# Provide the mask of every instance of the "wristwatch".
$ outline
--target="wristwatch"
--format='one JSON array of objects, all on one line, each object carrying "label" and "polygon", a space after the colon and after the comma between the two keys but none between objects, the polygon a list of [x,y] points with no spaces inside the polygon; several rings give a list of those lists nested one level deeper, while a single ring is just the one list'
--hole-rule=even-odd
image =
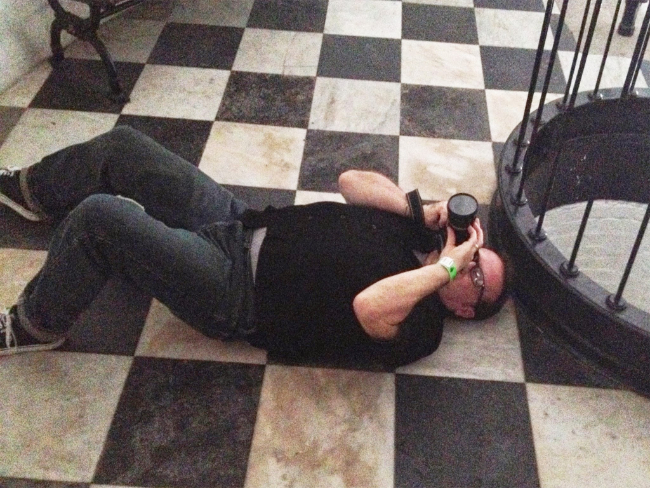
[{"label": "wristwatch", "polygon": [[455,279],[457,273],[457,269],[455,263],[452,258],[446,256],[439,259],[438,263],[446,269],[448,273],[450,278],[450,282]]}]

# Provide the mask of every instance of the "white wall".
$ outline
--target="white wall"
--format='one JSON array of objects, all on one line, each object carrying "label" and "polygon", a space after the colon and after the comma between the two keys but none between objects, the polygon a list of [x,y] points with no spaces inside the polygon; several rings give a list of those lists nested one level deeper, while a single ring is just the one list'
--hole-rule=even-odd
[{"label": "white wall", "polygon": [[[53,13],[46,0],[0,0],[0,93],[16,83],[20,77],[29,71],[40,62],[50,56],[51,52],[49,44],[50,33],[50,25],[54,17]],[[85,6],[78,3],[73,7],[74,2],[67,2],[63,5],[77,13],[82,13],[87,10]],[[67,45],[73,39],[64,32],[62,44]],[[79,9],[80,4],[84,9]]]}]

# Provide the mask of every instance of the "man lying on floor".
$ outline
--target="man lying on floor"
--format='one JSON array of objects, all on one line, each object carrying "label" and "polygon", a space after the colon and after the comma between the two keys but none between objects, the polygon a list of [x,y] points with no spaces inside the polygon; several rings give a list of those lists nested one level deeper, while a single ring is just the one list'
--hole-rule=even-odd
[{"label": "man lying on floor", "polygon": [[[211,338],[243,340],[279,355],[300,358],[318,357],[322,353],[392,366],[403,365],[433,353],[441,340],[443,318],[448,312],[464,318],[484,318],[497,311],[504,298],[504,264],[497,254],[484,247],[484,234],[478,219],[468,228],[469,240],[455,247],[455,232],[448,226],[445,247],[417,257],[420,229],[405,193],[384,176],[366,171],[347,171],[339,176],[340,191],[349,205],[327,202],[256,212],[189,163],[132,128],[118,127],[85,143],[65,148],[24,169],[0,169],[0,201],[29,220],[59,219],[44,266],[25,288],[15,305],[0,314],[0,355],[53,349],[62,344],[67,331],[98,294],[111,275],[126,278],[167,306],[175,315]],[[429,228],[444,231],[447,221],[446,202],[424,205],[418,214]]]}]

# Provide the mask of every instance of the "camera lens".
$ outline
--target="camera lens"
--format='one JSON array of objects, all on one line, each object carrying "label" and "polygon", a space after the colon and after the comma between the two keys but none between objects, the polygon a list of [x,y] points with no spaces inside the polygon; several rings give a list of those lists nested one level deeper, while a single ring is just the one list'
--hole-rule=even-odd
[{"label": "camera lens", "polygon": [[469,237],[467,229],[472,223],[476,217],[478,209],[478,202],[472,195],[465,193],[459,193],[452,196],[448,201],[448,217],[449,225],[454,229],[456,236],[456,244],[460,244],[466,241]]}]

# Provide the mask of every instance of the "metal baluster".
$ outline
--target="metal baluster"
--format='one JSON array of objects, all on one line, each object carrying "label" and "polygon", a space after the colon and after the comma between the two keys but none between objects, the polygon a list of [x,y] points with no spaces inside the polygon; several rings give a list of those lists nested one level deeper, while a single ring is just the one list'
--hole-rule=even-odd
[{"label": "metal baluster", "polygon": [[573,89],[573,92],[568,107],[570,109],[574,107],[586,63],[598,18],[599,16],[602,0],[597,0],[594,6],[594,10],[592,14],[591,22],[585,43],[580,64]]},{"label": "metal baluster", "polygon": [[587,21],[589,11],[591,3],[591,0],[587,0],[583,17],[573,58],[569,76],[567,83],[564,97],[562,102],[557,104],[558,109],[565,110],[567,106],[567,101],[569,96],[570,88],[572,84],[574,73],[578,58],[583,36]]},{"label": "metal baluster", "polygon": [[532,144],[537,134],[541,121],[546,98],[556,59],[565,18],[568,6],[569,0],[564,0],[559,19],[559,24],[550,55],[544,83],[542,90],[540,99],[531,137],[531,144]]},{"label": "metal baluster", "polygon": [[641,31],[639,34],[633,55],[623,88],[621,96],[624,98],[631,96],[632,79],[633,80],[637,65],[641,62],[643,46],[648,31],[648,27],[650,23],[650,8],[648,8],[642,24]]},{"label": "metal baluster", "polygon": [[624,300],[621,300],[622,294],[633,265],[636,256],[639,249],[649,221],[650,219],[650,203],[647,208],[634,244],[633,248],[618,289],[615,296],[612,295],[608,296],[606,302],[609,307],[614,310],[621,311],[627,306]]},{"label": "metal baluster", "polygon": [[[542,229],[543,224],[549,201],[553,185],[556,178],[557,170],[559,160],[560,150],[555,155],[552,166],[552,171],[544,193],[544,195],[541,212],[538,218],[538,222],[536,228],[529,231],[528,236],[536,242],[540,242],[546,239],[546,234]],[[520,194],[523,194],[523,186],[520,186]]]},{"label": "metal baluster", "polygon": [[590,99],[595,100],[602,99],[602,94],[598,93],[605,65],[607,59],[617,22],[622,0],[618,0],[616,8],[614,13],[611,27],[609,33],[604,52],[602,61],[596,83],[593,91],[590,95]]},{"label": "metal baluster", "polygon": [[579,273],[578,267],[575,264],[578,252],[584,233],[586,226],[593,204],[593,199],[590,199],[585,210],[574,245],[571,256],[569,261],[561,264],[560,269],[561,273],[566,277],[576,277]]},{"label": "metal baluster", "polygon": [[642,65],[643,59],[647,46],[650,35],[650,23],[646,32],[644,41],[639,58],[637,63],[635,72],[631,83],[630,92],[632,94],[634,94],[635,90],[636,81]]},{"label": "metal baluster", "polygon": [[[538,132],[543,112],[543,109],[555,62],[560,40],[565,18],[568,6],[569,0],[565,0],[562,7],[559,20],[559,27],[555,37],[554,43],[551,52],[541,96],[531,137],[531,143],[533,142]],[[525,171],[520,180],[518,191],[514,201],[520,204],[525,203],[523,196],[523,188],[527,175]],[[514,161],[518,161],[516,157]]]},{"label": "metal baluster", "polygon": [[530,85],[519,136],[517,140],[517,146],[512,164],[507,166],[506,170],[512,174],[516,174],[521,172],[521,167],[518,163],[522,147],[526,146],[525,138],[527,127],[527,122],[529,119],[533,96],[535,91],[541,63],[541,59],[543,55],[545,42],[549,28],[552,11],[554,4],[554,0],[548,0],[547,7],[543,23],[542,30],[536,56]]}]

